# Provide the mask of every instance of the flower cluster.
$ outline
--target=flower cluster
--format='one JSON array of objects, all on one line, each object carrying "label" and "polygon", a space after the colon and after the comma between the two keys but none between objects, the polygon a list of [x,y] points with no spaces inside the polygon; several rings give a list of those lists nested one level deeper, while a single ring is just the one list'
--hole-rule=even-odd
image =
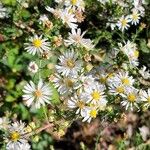
[{"label": "flower cluster", "polygon": [[[68,25],[66,26],[72,29],[76,29],[78,27],[77,23],[80,22],[82,22],[84,18],[83,13],[85,9],[85,5],[83,0],[72,0],[70,1],[66,0],[62,0],[58,1],[56,0],[57,5],[58,3],[58,8],[55,8],[55,9],[48,6],[47,5],[46,10],[50,12],[57,18],[61,19],[62,23],[66,25]],[[59,7],[61,6],[62,8]]]},{"label": "flower cluster", "polygon": [[70,51],[63,54],[63,55],[59,57],[60,62],[57,66],[56,64],[56,69],[57,73],[55,75],[53,79],[53,82],[55,86],[58,90],[64,101],[66,98],[68,107],[73,109],[77,109],[76,113],[81,115],[84,118],[83,121],[89,120],[87,121],[90,122],[92,118],[96,118],[96,117],[98,110],[102,110],[105,109],[107,101],[104,94],[105,86],[96,81],[95,80],[91,75],[84,75],[84,72],[82,68],[82,61],[78,60],[77,61],[77,56],[74,51]]},{"label": "flower cluster", "polygon": [[[50,80],[59,93],[62,101],[67,104],[68,108],[75,110],[79,117],[83,118],[83,121],[87,121],[90,122],[92,118],[96,118],[100,111],[104,111],[109,103],[109,96],[116,97],[120,97],[120,102],[122,106],[125,106],[126,110],[134,110],[134,106],[139,109],[138,103],[142,102],[140,97],[144,95],[148,97],[143,90],[139,90],[139,89],[135,87],[136,81],[130,74],[125,67],[123,62],[122,68],[112,73],[114,64],[109,64],[110,66],[105,67],[101,66],[97,68],[93,67],[88,71],[86,69],[84,60],[85,58],[78,49],[89,51],[92,51],[94,48],[94,44],[90,39],[84,38],[85,32],[82,33],[80,28],[78,28],[78,19],[76,15],[77,12],[84,13],[85,9],[85,5],[82,0],[68,1],[56,0],[56,8],[54,8],[47,6],[46,10],[52,13],[56,19],[59,19],[66,27],[71,29],[71,32],[68,32],[69,36],[67,39],[58,39],[54,38],[54,42],[59,42],[54,46],[57,47],[62,45],[58,43],[63,40],[62,46],[65,46],[67,50],[63,51],[58,58],[58,64],[54,65],[55,73],[51,75]],[[45,104],[51,104],[50,102],[52,95],[52,91],[49,86],[50,85],[44,83],[40,77],[37,85],[31,81],[26,85],[24,86],[23,93],[24,91],[23,99],[28,107],[36,108],[40,108],[41,106],[45,106]],[[25,43],[25,49],[28,53],[33,55],[38,54],[38,57],[43,57],[43,55],[48,54],[51,50],[49,45],[52,44],[52,40],[50,43],[48,38],[43,38],[43,36],[34,35],[34,37],[30,38],[29,43]],[[139,58],[139,52],[136,43],[128,40],[127,42],[118,43],[119,48],[114,49],[116,59],[121,51],[127,57],[129,62],[126,66],[127,68],[128,64],[131,68],[139,66],[138,56]],[[142,8],[142,4],[138,4],[141,6],[141,10],[135,2],[130,2],[132,6],[132,14],[127,16],[122,16],[119,20],[115,25],[121,30],[123,31],[129,27],[129,22],[133,25],[138,25],[143,13]],[[31,61],[27,69],[34,74],[40,73],[41,66],[38,66],[35,61]],[[39,18],[41,26],[49,28],[49,24],[56,26],[50,22],[47,15],[44,15]],[[116,1],[112,1],[113,3],[117,3],[126,9],[125,4]],[[143,74],[143,72],[139,69],[139,73]],[[112,66],[112,70],[107,69]],[[144,106],[148,107],[147,102]],[[102,4],[109,3],[108,1]],[[50,69],[52,67],[49,65]],[[146,74],[149,76],[149,73]]]},{"label": "flower cluster", "polygon": [[121,51],[128,57],[130,65],[134,67],[137,66],[138,66],[139,62],[138,63],[139,52],[135,43],[128,41],[127,40],[127,44],[126,42],[124,46],[122,43],[119,43],[120,51]]},{"label": "flower cluster", "polygon": [[138,89],[134,88],[134,86],[133,86],[135,81],[132,76],[129,76],[127,72],[120,72],[116,74],[113,74],[113,75],[108,81],[109,88],[109,92],[112,94],[119,95],[121,96],[123,100],[121,102],[122,105],[126,107],[126,109],[131,108],[129,109],[133,110],[133,106],[136,106],[138,109],[138,105],[137,104],[140,100],[138,93],[139,92]]},{"label": "flower cluster", "polygon": [[0,118],[0,128],[2,131],[3,129],[5,133],[5,137],[4,137],[6,144],[7,142],[6,149],[7,150],[30,150],[31,148],[31,147],[28,142],[29,138],[28,133],[26,130],[27,126],[26,128],[25,123],[21,122],[23,121],[17,122],[17,121],[13,123],[9,122],[9,120],[4,117],[5,118]]},{"label": "flower cluster", "polygon": [[127,16],[121,16],[121,17],[116,25],[119,29],[120,30],[123,32],[126,28],[126,30],[130,27],[129,23],[131,23],[131,25],[137,25],[139,22],[140,18],[140,14],[137,9],[133,9],[132,12],[132,14]]},{"label": "flower cluster", "polygon": [[[111,2],[106,0],[104,1],[99,1],[104,5],[106,5],[106,3],[111,3],[119,5],[121,7],[123,14],[122,12],[122,16],[119,17],[118,15],[116,18],[116,15],[113,19],[113,17],[108,21],[107,25],[109,25],[113,31],[116,27],[123,32],[128,29],[131,25],[135,25],[139,24],[140,19],[145,15],[145,8],[142,6],[146,4],[145,0],[134,0],[120,1],[112,0]],[[131,11],[131,14],[129,15],[123,12],[129,12],[127,11]]]}]

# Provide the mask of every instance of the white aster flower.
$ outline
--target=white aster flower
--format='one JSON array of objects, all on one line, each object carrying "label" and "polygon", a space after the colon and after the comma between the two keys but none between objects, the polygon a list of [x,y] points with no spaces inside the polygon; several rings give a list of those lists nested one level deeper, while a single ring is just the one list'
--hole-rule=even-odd
[{"label": "white aster flower", "polygon": [[[139,70],[139,72],[144,79],[146,79],[146,80],[150,78],[150,70],[147,70],[146,66],[144,66]],[[147,70],[147,71],[146,71]]]},{"label": "white aster flower", "polygon": [[88,75],[84,76],[86,75],[81,75],[80,78],[82,85],[82,86],[84,90],[89,88],[93,88],[94,85],[95,87],[95,78],[92,77],[92,75]]},{"label": "white aster flower", "polygon": [[67,7],[71,7],[73,9],[77,8],[79,11],[84,11],[85,9],[85,4],[83,0],[65,0],[65,4]]},{"label": "white aster flower", "polygon": [[145,1],[147,0],[134,0],[134,4],[133,2],[134,6],[136,6],[144,4],[144,5],[149,4]]},{"label": "white aster flower", "polygon": [[79,114],[80,113],[82,117],[84,112],[83,111],[86,106],[86,99],[82,99],[82,96],[79,96],[75,95],[75,96],[70,98],[67,103],[68,107],[72,109],[76,109],[76,114]]},{"label": "white aster flower", "polygon": [[125,42],[125,44],[120,43],[118,44],[119,46],[121,51],[127,55],[129,55],[127,54],[131,52],[129,51],[133,51],[131,50],[136,49],[136,44],[128,40],[129,41]]},{"label": "white aster flower", "polygon": [[15,122],[10,125],[9,124],[8,131],[8,137],[6,137],[6,143],[7,141],[6,149],[9,150],[21,150],[20,148],[22,144],[26,144],[28,142],[26,138],[28,138],[24,135],[26,134],[25,129],[25,124],[21,121],[19,122]]},{"label": "white aster flower", "polygon": [[9,123],[10,123],[8,118],[4,117],[3,117],[1,118],[0,119],[0,131],[2,129],[7,130]]},{"label": "white aster flower", "polygon": [[120,71],[120,72],[115,74],[110,78],[108,79],[108,83],[109,85],[113,84],[120,85],[122,84],[124,86],[132,86],[134,82],[134,81],[133,77],[128,75],[128,72]]},{"label": "white aster flower", "polygon": [[133,109],[135,106],[138,110],[139,109],[138,104],[136,104],[140,102],[139,91],[133,87],[129,87],[131,88],[126,88],[126,92],[125,90],[124,94],[122,94],[123,100],[121,103],[123,107],[124,106],[126,110],[131,109],[129,110],[133,111]]},{"label": "white aster flower", "polygon": [[131,23],[132,24],[137,25],[138,24],[140,19],[140,15],[137,10],[133,10],[132,14],[130,15]]},{"label": "white aster flower", "polygon": [[63,3],[65,1],[63,0],[55,0],[55,2],[59,4],[59,3]]},{"label": "white aster flower", "polygon": [[31,145],[30,147],[29,143],[20,143],[19,146],[15,147],[12,147],[12,145],[8,145],[6,148],[6,150],[31,150]]},{"label": "white aster flower", "polygon": [[140,97],[142,102],[144,103],[144,107],[149,108],[150,106],[150,89],[148,89],[147,92],[143,90],[140,90]]},{"label": "white aster flower", "polygon": [[26,1],[28,0],[15,0],[19,3],[20,3],[21,6],[25,8],[28,8],[29,6],[28,2]]},{"label": "white aster flower", "polygon": [[82,62],[79,60],[77,60],[77,56],[78,58],[77,53],[76,55],[74,51],[68,51],[64,53],[62,53],[64,54],[59,57],[59,61],[60,61],[58,65],[56,65],[56,67],[57,71],[63,75],[64,76],[69,76],[67,75],[73,76],[77,76],[79,71],[81,70]]},{"label": "white aster flower", "polygon": [[61,16],[62,10],[60,9],[55,9],[48,6],[47,5],[46,10],[50,12],[57,18],[61,18]]},{"label": "white aster flower", "polygon": [[146,141],[150,134],[150,130],[149,127],[145,126],[143,126],[139,128],[139,130],[143,140]]},{"label": "white aster flower", "polygon": [[88,100],[86,101],[88,102],[95,105],[99,106],[99,108],[103,110],[106,106],[107,102],[106,97],[104,94],[105,86],[97,83],[96,81],[93,87],[92,85],[93,88],[89,88],[85,89],[85,93],[83,93],[83,97]]},{"label": "white aster flower", "polygon": [[[129,5],[128,0],[126,1],[127,0],[122,1],[124,0],[114,0],[116,3],[122,7],[126,8],[130,6]],[[130,1],[131,0],[129,0],[129,1]]]},{"label": "white aster flower", "polygon": [[33,73],[37,73],[39,68],[37,64],[33,61],[31,62],[30,62],[28,66],[28,70]]},{"label": "white aster flower", "polygon": [[130,25],[128,24],[130,21],[129,16],[124,17],[123,15],[119,20],[117,24],[117,25],[120,31],[121,29],[122,33],[124,30],[129,28]]},{"label": "white aster flower", "polygon": [[83,121],[82,119],[83,122],[87,121],[89,124],[93,118],[96,118],[98,111],[96,107],[87,107],[89,106],[85,107],[82,111],[84,111],[82,113]]},{"label": "white aster flower", "polygon": [[25,143],[20,145],[20,150],[31,150],[31,145],[30,147],[29,143]]},{"label": "white aster flower", "polygon": [[139,62],[138,63],[139,51],[138,52],[137,47],[135,43],[128,41],[126,41],[128,42],[124,44],[126,45],[121,45],[123,44],[119,43],[120,49],[125,55],[127,55],[128,58],[131,65],[134,66],[138,66]]},{"label": "white aster flower", "polygon": [[77,89],[81,86],[80,85],[77,78],[69,77],[70,76],[66,77],[62,77],[56,74],[54,79],[53,80],[55,86],[58,90],[58,91],[61,95],[66,94],[71,94],[69,93],[73,92],[73,90]]},{"label": "white aster flower", "polygon": [[134,0],[134,4],[133,2],[134,7],[133,10],[135,9],[135,10],[139,11],[141,16],[144,16],[145,14],[145,9],[142,5],[142,4],[146,4],[145,0]]},{"label": "white aster flower", "polygon": [[109,79],[112,75],[111,71],[112,73],[112,71],[110,67],[112,66],[108,65],[102,66],[102,65],[98,67],[97,67],[94,74],[95,74],[95,77],[96,81],[100,82],[101,84],[106,85],[107,83],[108,77]]},{"label": "white aster flower", "polygon": [[104,5],[110,1],[108,0],[97,0]]},{"label": "white aster flower", "polygon": [[23,92],[24,92],[23,96],[23,100],[25,100],[27,106],[29,107],[31,106],[36,108],[40,108],[43,104],[44,107],[46,103],[50,104],[50,100],[52,95],[52,91],[50,87],[49,88],[49,84],[46,84],[40,79],[37,86],[31,81],[24,86]]},{"label": "white aster flower", "polygon": [[33,55],[35,55],[37,52],[37,54],[41,54],[46,51],[50,50],[49,45],[50,47],[50,43],[46,41],[49,39],[45,38],[42,38],[42,34],[39,38],[37,35],[34,35],[34,37],[32,37],[28,40],[31,41],[29,43],[25,43],[25,50],[27,50],[27,52]]},{"label": "white aster flower", "polygon": [[108,80],[109,74],[107,73],[101,73],[98,75],[98,79],[101,84],[105,85],[107,82],[107,78]]},{"label": "white aster flower", "polygon": [[139,58],[139,51],[135,49],[135,50],[132,51],[132,53],[130,53],[128,59],[129,57],[129,61],[132,66],[135,67],[139,65],[138,56]]},{"label": "white aster flower", "polygon": [[106,25],[111,27],[111,30],[114,30],[117,25],[115,24],[117,23],[107,23]]},{"label": "white aster flower", "polygon": [[48,15],[43,14],[45,15],[41,15],[39,19],[39,24],[47,24],[45,23],[49,21],[49,20],[47,16]]},{"label": "white aster flower", "polygon": [[69,36],[67,40],[65,40],[65,44],[68,46],[74,44],[78,46],[82,46],[88,49],[91,49],[95,46],[91,43],[93,42],[89,39],[86,39],[82,37],[84,36],[86,32],[84,31],[81,35],[81,29],[80,28],[76,29],[78,30],[72,29],[71,33],[69,33]]},{"label": "white aster flower", "polygon": [[97,0],[104,5],[107,3],[111,3],[110,2],[114,4],[116,4],[122,7],[128,7],[127,3],[124,3],[127,1],[119,0],[110,0],[112,1],[108,0]]},{"label": "white aster flower", "polygon": [[0,3],[0,18],[2,18],[2,19],[6,17],[8,17],[8,13],[6,12],[8,12],[6,8],[4,7],[3,6],[1,2]]},{"label": "white aster flower", "polygon": [[69,9],[64,9],[61,13],[61,17],[63,24],[65,24],[70,28],[72,29],[76,29],[78,25],[76,24],[77,20],[75,17],[75,15],[70,12],[69,13]]},{"label": "white aster flower", "polygon": [[125,86],[121,83],[119,81],[117,85],[117,83],[113,84],[113,83],[109,85],[109,93],[115,95],[120,95],[124,94],[126,86]]}]

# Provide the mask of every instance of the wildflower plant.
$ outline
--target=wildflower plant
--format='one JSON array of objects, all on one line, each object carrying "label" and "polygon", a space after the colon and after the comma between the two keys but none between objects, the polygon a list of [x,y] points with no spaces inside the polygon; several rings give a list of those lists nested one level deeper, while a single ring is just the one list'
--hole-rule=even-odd
[{"label": "wildflower plant", "polygon": [[[150,3],[143,0],[129,0],[125,1],[115,0],[52,0],[35,1],[23,0],[2,1],[0,4],[0,17],[1,23],[0,44],[0,54],[1,58],[0,63],[2,67],[0,71],[0,107],[1,107],[0,128],[2,135],[0,146],[4,149],[11,150],[20,150],[41,149],[48,148],[52,142],[48,142],[50,136],[59,138],[63,136],[66,130],[73,121],[78,120],[89,124],[97,118],[101,121],[114,121],[114,119],[120,119],[123,113],[132,112],[143,113],[150,108],[150,93],[149,82],[150,76],[148,55],[150,54],[150,44],[147,42],[150,34],[148,22],[150,21],[148,12]],[[47,144],[38,146],[34,143],[40,143],[40,138],[45,138],[41,131],[45,131]]]}]

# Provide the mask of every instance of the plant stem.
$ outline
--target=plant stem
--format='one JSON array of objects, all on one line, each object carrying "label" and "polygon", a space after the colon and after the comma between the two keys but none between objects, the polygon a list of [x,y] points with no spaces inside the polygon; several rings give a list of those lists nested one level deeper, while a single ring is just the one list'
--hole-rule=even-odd
[{"label": "plant stem", "polygon": [[27,137],[34,136],[32,135],[38,134],[44,130],[45,130],[54,126],[54,124],[50,123],[46,125],[44,125],[44,126],[37,129],[36,130],[26,134],[24,135]]},{"label": "plant stem", "polygon": [[133,41],[134,43],[138,35],[141,31],[139,30],[137,31],[136,32],[136,33],[133,39]]},{"label": "plant stem", "polygon": [[42,60],[40,58],[39,63],[39,73],[38,71],[39,77],[39,81],[41,77],[40,71],[41,69]]},{"label": "plant stem", "polygon": [[43,107],[43,112],[45,116],[46,121],[48,122],[46,123],[50,123],[49,120],[45,107]]},{"label": "plant stem", "polygon": [[95,150],[98,150],[98,145],[101,134],[100,129],[98,133],[99,134],[97,134],[95,146]]}]

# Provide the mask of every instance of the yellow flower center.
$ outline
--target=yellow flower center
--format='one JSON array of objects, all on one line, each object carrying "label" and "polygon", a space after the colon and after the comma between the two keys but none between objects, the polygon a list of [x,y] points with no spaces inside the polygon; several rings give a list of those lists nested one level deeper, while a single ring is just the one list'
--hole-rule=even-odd
[{"label": "yellow flower center", "polygon": [[127,25],[127,22],[124,18],[123,20],[122,18],[121,23],[123,27]]},{"label": "yellow flower center", "polygon": [[124,93],[124,89],[123,86],[120,86],[116,88],[116,91],[119,93]]},{"label": "yellow flower center", "polygon": [[77,42],[80,43],[81,39],[81,37],[77,35],[77,37],[76,35],[73,39]]},{"label": "yellow flower center", "polygon": [[90,115],[92,118],[96,118],[97,114],[97,111],[96,110],[92,110],[90,111]]},{"label": "yellow flower center", "polygon": [[71,0],[72,5],[76,5],[76,4],[78,0]]},{"label": "yellow flower center", "polygon": [[10,136],[11,140],[15,142],[19,140],[20,139],[20,135],[19,132],[15,131],[13,132],[12,132]]},{"label": "yellow flower center", "polygon": [[42,91],[40,90],[36,90],[34,93],[37,98],[43,97],[42,96]]},{"label": "yellow flower center", "polygon": [[124,78],[122,79],[121,80],[124,85],[130,85],[130,82],[128,78]]},{"label": "yellow flower center", "polygon": [[107,78],[105,77],[101,77],[100,80],[100,82],[104,84],[105,83],[106,83]]},{"label": "yellow flower center", "polygon": [[139,57],[139,52],[140,51],[136,50],[134,52],[134,57],[137,58]]},{"label": "yellow flower center", "polygon": [[38,48],[40,48],[42,45],[42,41],[40,39],[37,39],[33,40],[33,45]]},{"label": "yellow flower center", "polygon": [[98,91],[94,91],[91,95],[94,100],[99,100],[100,98],[101,97],[99,92]]},{"label": "yellow flower center", "polygon": [[114,76],[114,74],[113,73],[109,73],[107,76],[108,79]]},{"label": "yellow flower center", "polygon": [[78,101],[77,104],[77,106],[81,109],[83,109],[85,105],[86,104],[82,101]]},{"label": "yellow flower center", "polygon": [[136,100],[136,95],[134,93],[130,93],[127,97],[130,102],[135,102]]},{"label": "yellow flower center", "polygon": [[70,8],[69,10],[69,14],[70,12],[72,15],[74,10]]},{"label": "yellow flower center", "polygon": [[138,14],[137,13],[133,13],[132,15],[132,19],[135,20],[139,19],[138,18]]},{"label": "yellow flower center", "polygon": [[75,64],[73,60],[69,59],[67,61],[67,66],[70,68],[74,68]]},{"label": "yellow flower center", "polygon": [[149,104],[150,102],[150,97],[147,98],[148,102]]},{"label": "yellow flower center", "polygon": [[73,81],[70,79],[65,79],[64,82],[66,85],[66,86],[70,88],[73,87]]}]

